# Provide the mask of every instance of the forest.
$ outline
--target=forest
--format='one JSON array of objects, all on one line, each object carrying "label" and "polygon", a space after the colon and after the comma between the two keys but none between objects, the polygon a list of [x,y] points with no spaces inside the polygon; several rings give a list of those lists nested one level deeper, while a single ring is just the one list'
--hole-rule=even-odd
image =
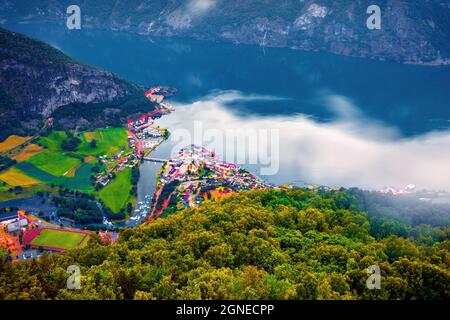
[{"label": "forest", "polygon": [[[358,197],[346,190],[320,192],[306,189],[288,189],[284,190],[263,190],[244,192],[226,198],[207,200],[202,207],[180,211],[133,229],[122,229],[117,243],[112,244],[95,235],[85,247],[43,257],[36,260],[13,263],[0,262],[0,299],[298,299],[302,300],[401,299],[450,299],[450,256],[449,225],[433,226],[434,237],[428,237],[429,228],[421,235],[422,229],[409,224],[410,233],[403,233],[402,228],[394,228],[386,221],[380,224],[365,212],[360,211]],[[81,290],[66,289],[67,268],[70,264],[81,267]],[[381,288],[370,290],[366,284],[369,275],[366,268],[376,265],[381,270]]]}]

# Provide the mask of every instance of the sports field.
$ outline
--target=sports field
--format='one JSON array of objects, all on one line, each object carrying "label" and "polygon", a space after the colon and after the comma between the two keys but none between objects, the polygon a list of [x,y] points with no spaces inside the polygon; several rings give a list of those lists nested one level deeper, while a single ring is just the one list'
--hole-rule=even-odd
[{"label": "sports field", "polygon": [[43,151],[43,149],[41,146],[34,144],[29,144],[18,153],[11,157],[18,162],[22,162],[27,160],[39,153]]},{"label": "sports field", "polygon": [[1,173],[0,174],[0,180],[8,184],[9,185],[14,187],[19,186],[27,186],[32,185],[39,184],[42,182],[38,180],[33,178],[26,175],[16,168],[14,167],[13,167]]},{"label": "sports field", "polygon": [[7,138],[7,139],[0,143],[0,152],[4,152],[14,148],[19,145],[30,139],[30,137],[23,137],[15,135],[12,135]]},{"label": "sports field", "polygon": [[[120,151],[121,150],[130,151],[128,146],[127,131],[125,128],[106,128],[102,129],[99,129],[93,132],[87,132],[81,135],[82,142],[78,148],[78,152],[85,155],[101,155],[105,154],[110,155]],[[96,148],[91,147],[90,143],[94,138],[96,141]]]},{"label": "sports field", "polygon": [[114,213],[119,213],[120,209],[125,208],[130,198],[130,192],[132,187],[131,182],[131,169],[128,168],[118,174],[108,185],[99,191],[99,196],[106,206],[110,208]]},{"label": "sports field", "polygon": [[61,249],[67,249],[65,250],[76,248],[80,243],[82,239],[86,237],[86,235],[81,233],[64,231],[60,230],[43,229],[38,236],[31,241],[31,244],[36,246],[49,247]]}]

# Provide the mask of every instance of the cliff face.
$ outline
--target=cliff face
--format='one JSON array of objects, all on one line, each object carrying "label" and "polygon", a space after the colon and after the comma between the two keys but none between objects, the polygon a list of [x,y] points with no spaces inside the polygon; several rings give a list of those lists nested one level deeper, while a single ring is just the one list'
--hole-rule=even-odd
[{"label": "cliff face", "polygon": [[[192,37],[198,39],[294,48],[304,50],[317,50],[346,55],[407,63],[428,64],[445,64],[450,62],[450,27],[450,0],[415,1],[403,0],[379,0],[375,3],[382,9],[382,30],[367,30],[366,21],[369,16],[366,11],[374,2],[367,0],[197,0],[86,0],[80,4],[82,15],[82,27],[126,31],[148,35]],[[7,23],[52,22],[65,23],[66,9],[72,1],[51,1],[24,0],[17,4],[10,0],[6,0],[0,7],[0,22]]]},{"label": "cliff face", "polygon": [[11,98],[15,103],[14,108],[5,111],[13,112],[23,115],[37,114],[47,116],[60,106],[72,103],[95,103],[109,101],[134,93],[138,87],[118,78],[109,72],[77,63],[54,48],[41,42],[19,34],[0,29],[0,87],[3,93]]}]

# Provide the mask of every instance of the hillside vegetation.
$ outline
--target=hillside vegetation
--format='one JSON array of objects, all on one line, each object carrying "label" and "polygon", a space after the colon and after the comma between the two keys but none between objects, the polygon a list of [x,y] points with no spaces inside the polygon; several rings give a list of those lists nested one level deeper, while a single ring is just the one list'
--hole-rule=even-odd
[{"label": "hillside vegetation", "polygon": [[[401,237],[392,232],[374,237],[370,218],[364,213],[358,212],[355,197],[346,191],[321,192],[299,189],[285,191],[254,191],[241,193],[225,199],[207,201],[203,207],[179,212],[133,229],[123,229],[117,244],[111,245],[93,238],[89,246],[36,260],[9,264],[0,264],[0,299],[391,299],[450,299],[450,244],[447,227],[435,228],[436,238],[430,242]],[[65,290],[67,276],[66,268],[73,263],[81,267],[81,290]],[[372,265],[380,266],[381,273],[381,290],[369,290],[366,286],[368,275],[366,268]]]}]

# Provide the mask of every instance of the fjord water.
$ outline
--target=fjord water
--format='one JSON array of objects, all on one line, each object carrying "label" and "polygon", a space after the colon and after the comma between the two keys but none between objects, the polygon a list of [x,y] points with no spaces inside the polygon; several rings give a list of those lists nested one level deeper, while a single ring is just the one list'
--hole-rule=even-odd
[{"label": "fjord water", "polygon": [[[63,26],[37,26],[21,25],[7,27],[45,41],[81,62],[109,70],[128,80],[149,86],[164,85],[176,87],[179,91],[173,101],[177,112],[160,120],[158,124],[177,134],[157,150],[157,156],[168,157],[179,144],[177,130],[184,129],[192,133],[197,124],[201,123],[203,129],[236,130],[243,127],[269,131],[278,129],[278,154],[270,154],[278,163],[278,171],[262,177],[277,184],[305,181],[328,185],[380,188],[386,186],[401,187],[411,182],[421,188],[450,190],[450,66],[430,67],[406,65],[337,56],[324,53],[303,52],[286,49],[196,41],[184,39],[163,39],[145,36],[91,30],[69,31]],[[142,168],[146,183],[140,183],[140,194],[148,194],[154,183],[151,178],[159,166],[146,163]],[[242,164],[261,176],[259,164]],[[220,145],[213,142],[208,147],[220,149]]]}]

